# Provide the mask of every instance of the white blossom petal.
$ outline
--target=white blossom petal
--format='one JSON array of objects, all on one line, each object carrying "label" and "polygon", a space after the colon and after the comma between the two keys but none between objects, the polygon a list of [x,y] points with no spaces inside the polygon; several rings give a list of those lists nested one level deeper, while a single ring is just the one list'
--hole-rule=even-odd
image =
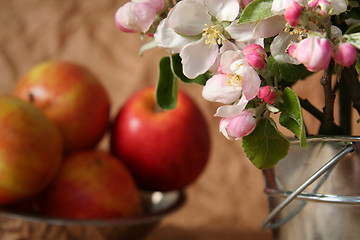
[{"label": "white blossom petal", "polygon": [[205,4],[210,14],[216,18],[219,22],[224,21],[233,21],[238,16],[240,7],[239,4],[238,0],[205,0]]},{"label": "white blossom petal", "polygon": [[342,37],[342,33],[341,29],[336,26],[332,25],[331,28],[331,34],[332,38],[340,38]]},{"label": "white blossom petal", "polygon": [[210,72],[215,73],[216,73],[220,64],[220,60],[222,56],[223,53],[229,50],[239,50],[239,49],[235,44],[230,41],[223,41],[222,45],[218,54],[215,62],[209,69]]},{"label": "white blossom petal", "polygon": [[242,87],[244,95],[247,100],[250,100],[257,96],[258,91],[260,87],[261,81],[259,76],[255,70],[253,68],[249,67],[243,75],[242,82]]},{"label": "white blossom petal", "polygon": [[345,0],[331,0],[331,6],[332,10],[331,15],[337,15],[341,13],[346,11],[347,9],[347,1]]},{"label": "white blossom petal", "polygon": [[207,45],[203,39],[199,39],[198,41],[190,43],[183,48],[180,53],[180,57],[182,58],[183,70],[184,75],[191,79],[196,77],[201,74],[205,73],[215,62],[219,50],[217,44]]},{"label": "white blossom petal", "polygon": [[212,25],[211,17],[208,12],[204,4],[196,1],[181,1],[175,5],[169,13],[167,18],[168,20],[168,25],[176,32],[183,35],[197,35],[202,33],[206,25]]},{"label": "white blossom petal", "polygon": [[271,54],[275,59],[277,62],[282,63],[286,63],[295,64],[297,65],[301,63],[297,61],[297,60],[291,57],[286,51],[290,43],[294,42],[298,42],[298,36],[297,34],[289,35],[291,34],[285,32],[281,32],[278,36],[275,37],[270,47]]},{"label": "white blossom petal", "polygon": [[154,38],[158,47],[164,48],[168,50],[169,52],[173,54],[175,53],[179,53],[183,47],[190,43],[194,41],[194,39],[189,37],[185,37],[176,33],[174,30],[167,25],[166,19],[165,19],[160,22],[160,23],[154,35]]},{"label": "white blossom petal", "polygon": [[217,74],[210,78],[206,83],[206,84],[203,89],[202,94],[202,95],[206,100],[211,101],[218,102],[226,104],[230,104],[236,101],[240,98],[241,94],[241,88],[237,87],[230,86],[226,83],[227,81],[227,76],[223,74]]},{"label": "white blossom petal", "polygon": [[281,32],[282,32],[285,27],[285,25],[287,22],[284,16],[275,15],[270,17],[269,17],[262,20],[257,23],[254,29],[253,39],[254,38],[267,38],[272,37]]},{"label": "white blossom petal", "polygon": [[227,130],[227,126],[228,126],[232,119],[233,118],[222,118],[219,125],[219,130],[227,139],[232,141],[236,139],[235,138],[229,135]]},{"label": "white blossom petal", "polygon": [[271,11],[276,14],[280,14],[279,15],[283,14],[285,9],[292,4],[295,0],[274,0],[272,4],[272,6]]},{"label": "white blossom petal", "polygon": [[220,117],[231,117],[241,113],[245,108],[248,102],[249,101],[245,99],[247,98],[242,97],[237,104],[233,105],[225,105],[218,108],[216,114],[213,116]]},{"label": "white blossom petal", "polygon": [[132,2],[141,3],[146,3],[150,5],[151,5],[152,8],[156,10],[154,11],[158,11],[162,9],[164,5],[164,0],[132,0]]},{"label": "white blossom petal", "polygon": [[245,41],[235,41],[236,46],[240,49],[242,49],[251,44],[257,44],[263,47],[264,49],[264,40],[263,38],[259,38],[257,39],[253,39]]},{"label": "white blossom petal", "polygon": [[139,26],[141,26],[142,32],[144,32],[148,31],[153,22],[156,15],[156,11],[150,4],[146,3],[137,3],[134,10],[136,17],[137,17]]},{"label": "white blossom petal", "polygon": [[221,57],[220,63],[223,71],[226,73],[232,73],[232,71],[230,68],[234,61],[239,60],[239,59],[244,58],[244,56],[242,52],[238,50],[238,51],[229,50],[229,51],[224,52]]},{"label": "white blossom petal", "polygon": [[229,26],[224,29],[229,33],[232,38],[238,41],[247,41],[253,39],[254,29],[254,28],[256,25],[256,23],[253,23],[237,24],[237,21],[233,21]]}]

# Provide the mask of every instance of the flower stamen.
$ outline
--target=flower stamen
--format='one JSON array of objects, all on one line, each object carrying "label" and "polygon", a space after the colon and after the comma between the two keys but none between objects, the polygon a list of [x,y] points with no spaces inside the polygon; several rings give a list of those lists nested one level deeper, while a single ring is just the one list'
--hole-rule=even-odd
[{"label": "flower stamen", "polygon": [[222,43],[222,41],[226,41],[226,39],[222,32],[221,28],[219,26],[215,25],[209,26],[211,25],[206,24],[205,26],[208,27],[202,30],[204,31],[202,35],[202,36],[205,41],[205,43],[211,47],[212,45],[213,44],[217,43],[215,44],[221,45]]},{"label": "flower stamen", "polygon": [[241,86],[242,78],[242,76],[241,75],[237,75],[231,74],[230,73],[226,75],[227,79],[226,84],[229,86]]}]

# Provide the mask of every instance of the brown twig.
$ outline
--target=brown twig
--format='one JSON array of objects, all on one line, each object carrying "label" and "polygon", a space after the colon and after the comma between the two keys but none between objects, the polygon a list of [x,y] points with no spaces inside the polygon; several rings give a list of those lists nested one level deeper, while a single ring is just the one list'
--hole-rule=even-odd
[{"label": "brown twig", "polygon": [[323,112],[322,112],[313,105],[306,99],[299,98],[300,103],[303,109],[304,109],[312,115],[321,122],[323,121],[324,117],[324,116]]},{"label": "brown twig", "polygon": [[342,71],[343,78],[342,78],[345,82],[347,88],[354,108],[356,109],[360,116],[360,84],[358,76],[356,71],[354,67],[353,66],[350,68],[344,68],[343,73]]},{"label": "brown twig", "polygon": [[334,64],[332,60],[331,61],[327,69],[325,69],[323,77],[321,79],[321,83],[323,87],[325,98],[325,105],[323,109],[324,114],[323,119],[320,126],[319,133],[320,134],[324,135],[341,134],[341,132],[339,128],[334,122],[334,108],[335,96],[333,92],[332,85],[332,75]]}]

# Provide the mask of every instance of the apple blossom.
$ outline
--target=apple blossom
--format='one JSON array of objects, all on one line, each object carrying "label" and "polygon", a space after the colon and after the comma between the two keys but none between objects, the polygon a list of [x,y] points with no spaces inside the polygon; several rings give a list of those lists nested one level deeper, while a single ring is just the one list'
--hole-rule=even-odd
[{"label": "apple blossom", "polygon": [[261,81],[259,76],[256,72],[247,62],[244,56],[241,51],[234,51],[230,50],[223,53],[221,57],[220,64],[222,73],[215,75],[209,79],[203,89],[203,97],[208,100],[228,104],[233,103],[243,95],[248,100],[256,97]]},{"label": "apple blossom", "polygon": [[334,58],[335,62],[348,68],[353,64],[355,63],[357,56],[357,51],[355,47],[352,44],[348,43],[341,43],[336,49],[334,53],[333,60]]},{"label": "apple blossom", "polygon": [[245,55],[246,59],[250,66],[252,66],[255,70],[259,70],[264,68],[266,64],[267,60],[267,56],[266,52],[263,47],[257,44],[251,44],[247,46],[241,52]]},{"label": "apple blossom", "polygon": [[[183,69],[185,76],[192,78],[204,73],[214,64],[218,56],[219,50],[219,46],[228,41],[226,29],[230,22],[235,20],[239,12],[239,2],[236,0],[206,0],[202,1],[188,0],[184,0],[179,2],[171,9],[160,30],[156,32],[154,36],[157,45],[165,48],[172,52],[176,52],[168,46],[171,44],[172,37],[176,34],[182,36],[175,38],[179,41],[177,46],[181,46],[181,42],[185,41],[179,52],[182,59]],[[190,43],[186,42],[191,39]]]},{"label": "apple blossom", "polygon": [[252,133],[256,127],[258,120],[255,115],[255,111],[247,109],[243,111],[239,114],[235,116],[222,118],[220,122],[220,127],[219,125],[220,131],[226,137],[230,140],[236,140],[244,136],[246,136]]},{"label": "apple blossom", "polygon": [[259,88],[258,94],[258,98],[263,100],[267,103],[269,104],[273,104],[275,101],[277,96],[275,88],[269,85]]},{"label": "apple blossom", "polygon": [[143,33],[147,32],[152,25],[158,11],[162,9],[164,4],[163,0],[134,0],[127,3],[118,9],[115,15],[115,22],[118,28],[124,32],[136,32]]},{"label": "apple blossom", "polygon": [[294,58],[304,65],[310,72],[315,72],[323,70],[328,67],[330,61],[333,53],[333,48],[329,41],[325,38],[314,37],[310,37],[301,41],[297,44],[291,45],[289,49],[288,48],[288,53]]},{"label": "apple blossom", "polygon": [[299,5],[295,0],[291,5],[287,7],[284,13],[284,16],[288,23],[293,27],[297,26],[299,24],[302,10],[303,10],[303,6]]}]

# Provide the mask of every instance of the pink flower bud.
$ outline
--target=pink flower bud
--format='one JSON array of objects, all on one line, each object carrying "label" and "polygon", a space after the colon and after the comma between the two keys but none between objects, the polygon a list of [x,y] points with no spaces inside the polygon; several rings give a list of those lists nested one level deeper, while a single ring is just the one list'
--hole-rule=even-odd
[{"label": "pink flower bud", "polygon": [[259,70],[264,68],[267,62],[267,56],[266,52],[263,47],[257,44],[251,44],[247,46],[242,50],[242,51],[246,58],[246,59],[250,66],[252,66],[255,70]]},{"label": "pink flower bud", "polygon": [[273,104],[275,101],[277,96],[275,88],[271,86],[268,85],[260,88],[259,89],[258,94],[258,98],[263,100],[267,103],[269,104]]},{"label": "pink flower bud", "polygon": [[240,3],[240,5],[241,9],[245,9],[246,6],[254,0],[241,0]]},{"label": "pink flower bud", "polygon": [[239,114],[233,117],[231,117],[231,119],[227,118],[223,118],[222,121],[226,121],[230,120],[227,125],[226,128],[227,134],[232,138],[236,138],[234,139],[240,138],[244,136],[246,136],[252,133],[256,127],[258,121],[253,110],[244,110]]},{"label": "pink flower bud", "polygon": [[343,43],[339,45],[335,51],[333,58],[337,64],[343,65],[344,66],[348,68],[353,64],[355,63],[357,55],[357,51],[355,47],[352,44],[348,43]]},{"label": "pink flower bud", "polygon": [[147,32],[152,24],[156,15],[157,11],[163,7],[163,1],[159,2],[159,0],[148,0],[144,1],[140,0],[129,2],[119,8],[115,15],[115,22],[118,28],[124,32]]},{"label": "pink flower bud", "polygon": [[289,7],[287,7],[284,13],[284,16],[288,23],[293,27],[297,26],[299,24],[302,10],[303,10],[303,6],[299,5],[295,0]]},{"label": "pink flower bud", "polygon": [[317,72],[323,70],[327,68],[331,59],[333,52],[332,46],[326,38],[310,37],[303,40],[295,45],[290,46],[288,50],[289,55],[297,60],[305,66],[309,71],[313,72]]},{"label": "pink flower bud", "polygon": [[151,7],[152,8],[157,12],[163,9],[164,5],[164,0],[132,0],[132,2],[139,3],[146,3],[150,5]]}]

